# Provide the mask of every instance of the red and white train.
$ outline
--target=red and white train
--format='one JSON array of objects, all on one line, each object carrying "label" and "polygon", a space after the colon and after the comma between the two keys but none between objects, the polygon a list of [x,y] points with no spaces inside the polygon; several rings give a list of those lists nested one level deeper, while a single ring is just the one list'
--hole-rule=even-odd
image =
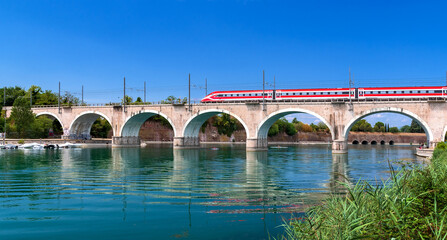
[{"label": "red and white train", "polygon": [[[289,89],[267,90],[264,91],[264,100],[269,101],[294,100],[308,100],[317,99],[321,100],[338,99],[370,99],[385,98],[389,99],[398,98],[422,98],[447,97],[447,87],[443,86],[437,87],[432,86],[428,87],[395,87],[373,88],[343,88],[321,89]],[[202,103],[219,102],[246,101],[263,101],[263,90],[248,90],[246,91],[217,91],[209,94],[201,100]]]}]

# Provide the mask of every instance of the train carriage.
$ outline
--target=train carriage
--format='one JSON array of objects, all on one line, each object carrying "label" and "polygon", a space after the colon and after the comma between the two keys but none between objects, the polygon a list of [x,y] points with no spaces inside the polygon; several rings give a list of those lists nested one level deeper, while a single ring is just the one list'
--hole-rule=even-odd
[{"label": "train carriage", "polygon": [[438,97],[445,98],[447,95],[447,87],[431,87],[395,87],[373,88],[344,88],[322,89],[289,89],[267,90],[264,91],[264,98],[262,90],[232,91],[217,91],[209,94],[201,100],[202,103],[215,102],[229,102],[268,101],[288,101],[311,100],[354,99],[397,99],[420,98],[429,98]]}]

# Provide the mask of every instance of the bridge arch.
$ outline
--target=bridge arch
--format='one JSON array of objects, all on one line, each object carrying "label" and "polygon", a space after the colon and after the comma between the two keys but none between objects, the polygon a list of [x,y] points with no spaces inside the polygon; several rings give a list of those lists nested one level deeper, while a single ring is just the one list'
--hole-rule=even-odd
[{"label": "bridge arch", "polygon": [[332,141],[333,139],[334,141],[335,137],[334,131],[331,125],[327,122],[325,118],[314,112],[305,109],[293,108],[289,108],[287,109],[283,109],[272,113],[268,116],[258,125],[256,135],[258,139],[266,139],[268,135],[268,132],[271,126],[279,119],[287,115],[295,113],[306,113],[318,118],[320,120],[329,128],[331,135]]},{"label": "bridge arch", "polygon": [[[102,117],[108,121],[111,126],[113,126],[113,125],[109,117],[103,113],[98,111],[85,111],[78,115],[72,122],[69,129],[69,138],[90,138],[90,134],[91,128],[94,122],[100,117]],[[112,128],[113,134],[115,137],[115,131],[113,127]]]},{"label": "bridge arch", "polygon": [[433,134],[427,123],[421,118],[417,115],[409,111],[402,108],[386,107],[388,108],[377,108],[366,111],[356,116],[348,122],[345,126],[343,135],[345,139],[348,139],[349,132],[352,127],[356,122],[365,117],[373,114],[385,112],[397,113],[405,115],[415,120],[424,130],[427,136],[427,140],[432,141],[433,141]]},{"label": "bridge arch", "polygon": [[61,125],[63,130],[64,128],[64,124],[61,120],[56,114],[49,112],[39,112],[41,113],[37,113],[36,116],[36,117],[43,116],[49,116],[51,120],[52,118],[53,120],[56,119]]},{"label": "bridge arch", "polygon": [[243,126],[246,132],[246,136],[250,136],[249,129],[245,122],[238,116],[231,112],[227,110],[221,109],[208,109],[210,110],[201,111],[196,114],[189,119],[188,120],[185,124],[182,131],[184,139],[192,138],[196,138],[199,136],[199,132],[201,127],[209,118],[218,114],[224,113],[229,115],[233,117],[239,121]]},{"label": "bridge arch", "polygon": [[121,136],[126,137],[137,137],[139,136],[139,132],[141,128],[145,121],[152,117],[156,115],[159,115],[166,119],[170,124],[171,125],[174,132],[174,136],[176,136],[176,128],[171,119],[166,115],[161,112],[152,110],[144,110],[136,113],[126,119],[123,125],[120,130]]}]

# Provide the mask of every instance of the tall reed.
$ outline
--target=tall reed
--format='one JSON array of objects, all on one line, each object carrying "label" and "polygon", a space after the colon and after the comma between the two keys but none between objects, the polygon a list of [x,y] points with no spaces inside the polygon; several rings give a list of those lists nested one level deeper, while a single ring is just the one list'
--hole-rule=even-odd
[{"label": "tall reed", "polygon": [[430,164],[423,166],[404,167],[396,173],[390,163],[391,177],[377,186],[365,181],[359,181],[353,186],[343,183],[347,190],[347,197],[331,196],[320,205],[310,208],[306,213],[306,217],[301,219],[294,219],[283,224],[285,232],[281,239],[440,239],[447,240],[447,145],[441,143],[436,150]]}]

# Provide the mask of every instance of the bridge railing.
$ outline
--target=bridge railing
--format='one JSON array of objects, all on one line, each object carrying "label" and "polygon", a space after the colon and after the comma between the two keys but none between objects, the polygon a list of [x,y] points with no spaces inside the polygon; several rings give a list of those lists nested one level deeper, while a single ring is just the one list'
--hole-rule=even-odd
[{"label": "bridge railing", "polygon": [[[280,103],[288,104],[296,102],[297,103],[346,103],[353,102],[351,103],[374,102],[446,102],[446,98],[442,97],[432,97],[428,98],[378,98],[356,99],[296,99],[292,100],[288,99],[272,100],[266,100],[265,103],[268,104],[282,104]],[[209,102],[191,101],[191,105],[198,106],[202,105],[217,104],[223,104],[227,103],[236,104],[263,104],[263,100],[248,100],[250,101],[242,100],[237,101],[215,102]],[[127,103],[126,106],[152,106],[181,105],[188,106],[188,103],[180,102],[171,102],[160,101],[156,102]],[[61,104],[60,108],[79,107],[93,107],[116,106],[123,106],[123,103],[113,103],[108,103],[80,104]],[[60,107],[57,105],[33,105],[32,108],[55,108]]]}]

